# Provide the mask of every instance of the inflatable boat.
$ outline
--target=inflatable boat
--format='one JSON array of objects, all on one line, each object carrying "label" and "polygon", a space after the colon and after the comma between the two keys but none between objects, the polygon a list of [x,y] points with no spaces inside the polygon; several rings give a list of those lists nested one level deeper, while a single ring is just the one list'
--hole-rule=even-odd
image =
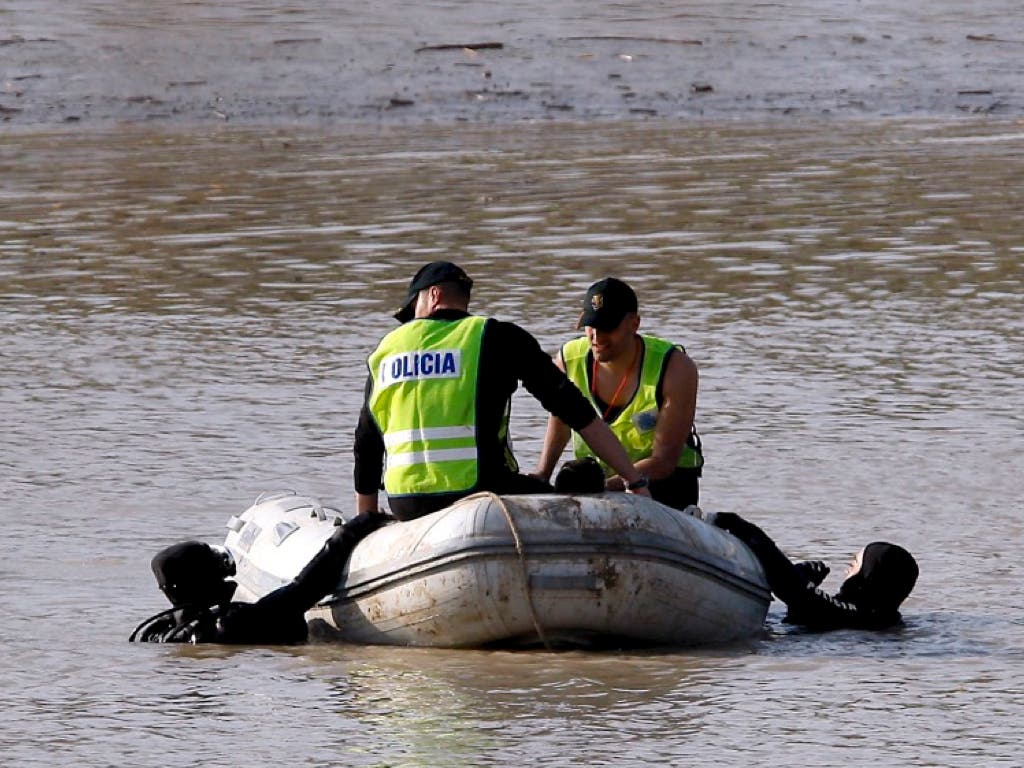
[{"label": "inflatable boat", "polygon": [[[334,591],[306,614],[313,637],[351,643],[437,647],[690,645],[720,643],[752,636],[761,631],[771,597],[759,562],[739,540],[699,519],[640,496],[611,493],[590,495],[472,495],[440,511],[412,521],[391,523],[358,543]],[[225,545],[236,561],[237,600],[253,601],[291,580],[320,548],[342,518],[340,511],[289,490],[261,495],[250,508],[229,520]]]}]

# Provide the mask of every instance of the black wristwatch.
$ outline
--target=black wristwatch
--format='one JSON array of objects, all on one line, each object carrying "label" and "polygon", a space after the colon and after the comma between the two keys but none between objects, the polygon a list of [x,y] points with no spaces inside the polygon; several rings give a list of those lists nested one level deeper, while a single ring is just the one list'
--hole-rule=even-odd
[{"label": "black wristwatch", "polygon": [[645,475],[641,475],[637,481],[630,483],[626,483],[626,490],[633,491],[648,487],[650,483],[649,478]]}]

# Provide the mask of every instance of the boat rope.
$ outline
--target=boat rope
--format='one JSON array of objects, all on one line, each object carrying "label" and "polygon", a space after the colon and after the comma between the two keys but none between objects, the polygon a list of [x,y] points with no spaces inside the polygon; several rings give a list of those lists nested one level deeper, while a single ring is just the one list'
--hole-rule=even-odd
[{"label": "boat rope", "polygon": [[504,514],[513,537],[521,568],[527,607],[533,624],[538,637],[546,650],[551,652],[552,648],[540,623],[533,604],[533,599],[525,553],[519,531],[505,502],[501,497],[493,493],[487,493],[497,504]]}]

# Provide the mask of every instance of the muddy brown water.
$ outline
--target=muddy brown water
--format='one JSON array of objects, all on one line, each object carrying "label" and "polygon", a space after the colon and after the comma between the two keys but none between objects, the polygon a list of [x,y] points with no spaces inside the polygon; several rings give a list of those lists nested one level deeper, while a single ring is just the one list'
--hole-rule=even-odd
[{"label": "muddy brown water", "polygon": [[[140,765],[243,764],[365,765],[644,764],[673,761],[848,763],[875,760],[920,765],[997,764],[1016,755],[1016,693],[1021,689],[1020,471],[1022,314],[1018,183],[1024,134],[1017,125],[915,122],[801,128],[757,125],[705,127],[576,126],[559,132],[426,129],[338,137],[298,132],[128,132],[8,136],[0,159],[5,189],[0,227],[0,395],[3,478],[3,752],[12,765],[109,765],[113,755]],[[918,554],[923,572],[901,632],[792,635],[772,608],[767,636],[725,649],[554,655],[325,647],[239,650],[127,645],[133,624],[162,606],[147,566],[157,548],[189,536],[219,541],[226,519],[266,488],[294,487],[345,505],[350,498],[351,440],[367,355],[418,264],[440,256],[456,258],[477,278],[476,308],[525,324],[550,349],[571,336],[578,297],[590,280],[616,273],[638,286],[645,327],[685,343],[701,367],[699,418],[709,459],[702,497],[707,508],[741,511],[766,526],[794,556],[827,558],[838,575],[852,551],[873,537],[898,540]],[[513,423],[519,457],[529,467],[539,451],[544,418],[532,399],[516,400]]]},{"label": "muddy brown water", "polygon": [[[1024,251],[1019,224],[1024,128],[1017,115],[975,110],[977,93],[922,110],[924,86],[894,83],[912,69],[970,86],[1012,70],[1011,43],[967,40],[967,33],[1011,39],[1020,19],[999,3],[885,8],[879,4],[781,5],[579,5],[379,4],[342,26],[343,4],[76,3],[74,7],[12,2],[0,7],[0,42],[3,82],[0,140],[0,509],[2,764],[16,766],[454,765],[851,764],[966,766],[1017,764],[1022,657],[1021,476]],[[522,323],[551,351],[572,335],[579,297],[592,280],[614,273],[637,286],[645,329],[684,343],[702,370],[698,417],[709,459],[701,494],[705,508],[740,512],[766,527],[793,556],[826,558],[834,589],[852,552],[874,537],[902,542],[918,556],[923,572],[898,632],[793,633],[774,604],[764,636],[727,648],[553,654],[310,646],[297,649],[129,646],[127,633],[162,604],[147,565],[156,549],[187,537],[221,540],[226,519],[268,488],[293,487],[345,506],[351,498],[351,438],[368,354],[418,265],[443,256],[461,262],[476,280],[474,309]],[[381,79],[396,47],[391,77],[437,53],[439,83],[479,62],[464,51],[413,52],[412,44],[504,40],[501,56],[581,35],[682,37],[716,27],[703,46],[675,45],[673,55],[709,54],[708,39],[733,40],[731,51],[771,50],[806,105],[814,76],[787,58],[866,28],[860,52],[903,30],[904,62],[874,62],[894,75],[867,115],[750,110],[712,81],[723,108],[698,120],[633,113],[571,82],[582,107],[540,120],[533,90],[523,114],[441,93],[436,107],[375,108],[363,114],[331,95],[330,116],[286,114],[270,87],[312,99],[297,83],[341,76],[322,51],[350,39],[375,52],[365,91],[385,100],[403,91]],[[538,455],[545,419],[531,398],[517,395],[512,418],[518,456],[530,468]],[[920,55],[932,38],[971,57],[957,62]],[[204,88],[223,94],[230,120],[211,115]],[[209,83],[214,61],[234,88]],[[60,41],[64,54],[46,53],[41,37]],[[262,40],[246,66],[231,63]]]},{"label": "muddy brown water", "polygon": [[334,124],[349,121],[395,124],[543,121],[772,116],[960,115],[1020,116],[1024,105],[1020,60],[1024,45],[1024,15],[1014,0],[883,2],[879,0],[763,3],[690,1],[597,2],[520,0],[504,3],[383,1],[372,4],[318,0],[278,3],[239,0],[151,3],[103,0],[69,3],[56,0],[9,0],[0,7],[0,126],[65,125],[73,129],[128,121],[167,124],[201,122]]}]

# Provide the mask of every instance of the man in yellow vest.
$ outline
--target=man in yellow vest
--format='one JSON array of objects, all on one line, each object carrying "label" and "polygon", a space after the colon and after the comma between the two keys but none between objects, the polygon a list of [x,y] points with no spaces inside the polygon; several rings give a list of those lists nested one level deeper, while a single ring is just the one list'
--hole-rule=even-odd
[{"label": "man in yellow vest", "polygon": [[[700,470],[703,464],[700,441],[694,427],[698,379],[697,366],[681,346],[652,336],[638,334],[640,319],[636,294],[627,283],[610,276],[593,284],[586,293],[577,328],[585,328],[585,335],[567,342],[554,361],[588,398],[593,408],[625,447],[637,471],[650,478],[650,490],[654,499],[679,509],[698,503]],[[594,455],[572,427],[554,415],[550,416],[542,451],[535,474],[544,479],[549,479],[571,435],[577,460]],[[601,461],[606,476],[605,489],[621,491],[626,481],[618,470]]]},{"label": "man in yellow vest", "polygon": [[618,489],[648,495],[646,477],[638,470],[606,424],[597,417],[592,406],[527,331],[514,324],[468,314],[472,281],[460,267],[445,260],[424,265],[411,280],[405,305],[394,315],[402,325],[385,336],[368,358],[369,373],[365,400],[356,430],[354,482],[359,513],[378,510],[380,488],[387,492],[391,512],[400,520],[413,519],[442,508],[471,493],[484,490],[504,494],[553,492],[548,481],[520,473],[509,443],[508,429],[512,395],[520,383],[618,474]]}]

